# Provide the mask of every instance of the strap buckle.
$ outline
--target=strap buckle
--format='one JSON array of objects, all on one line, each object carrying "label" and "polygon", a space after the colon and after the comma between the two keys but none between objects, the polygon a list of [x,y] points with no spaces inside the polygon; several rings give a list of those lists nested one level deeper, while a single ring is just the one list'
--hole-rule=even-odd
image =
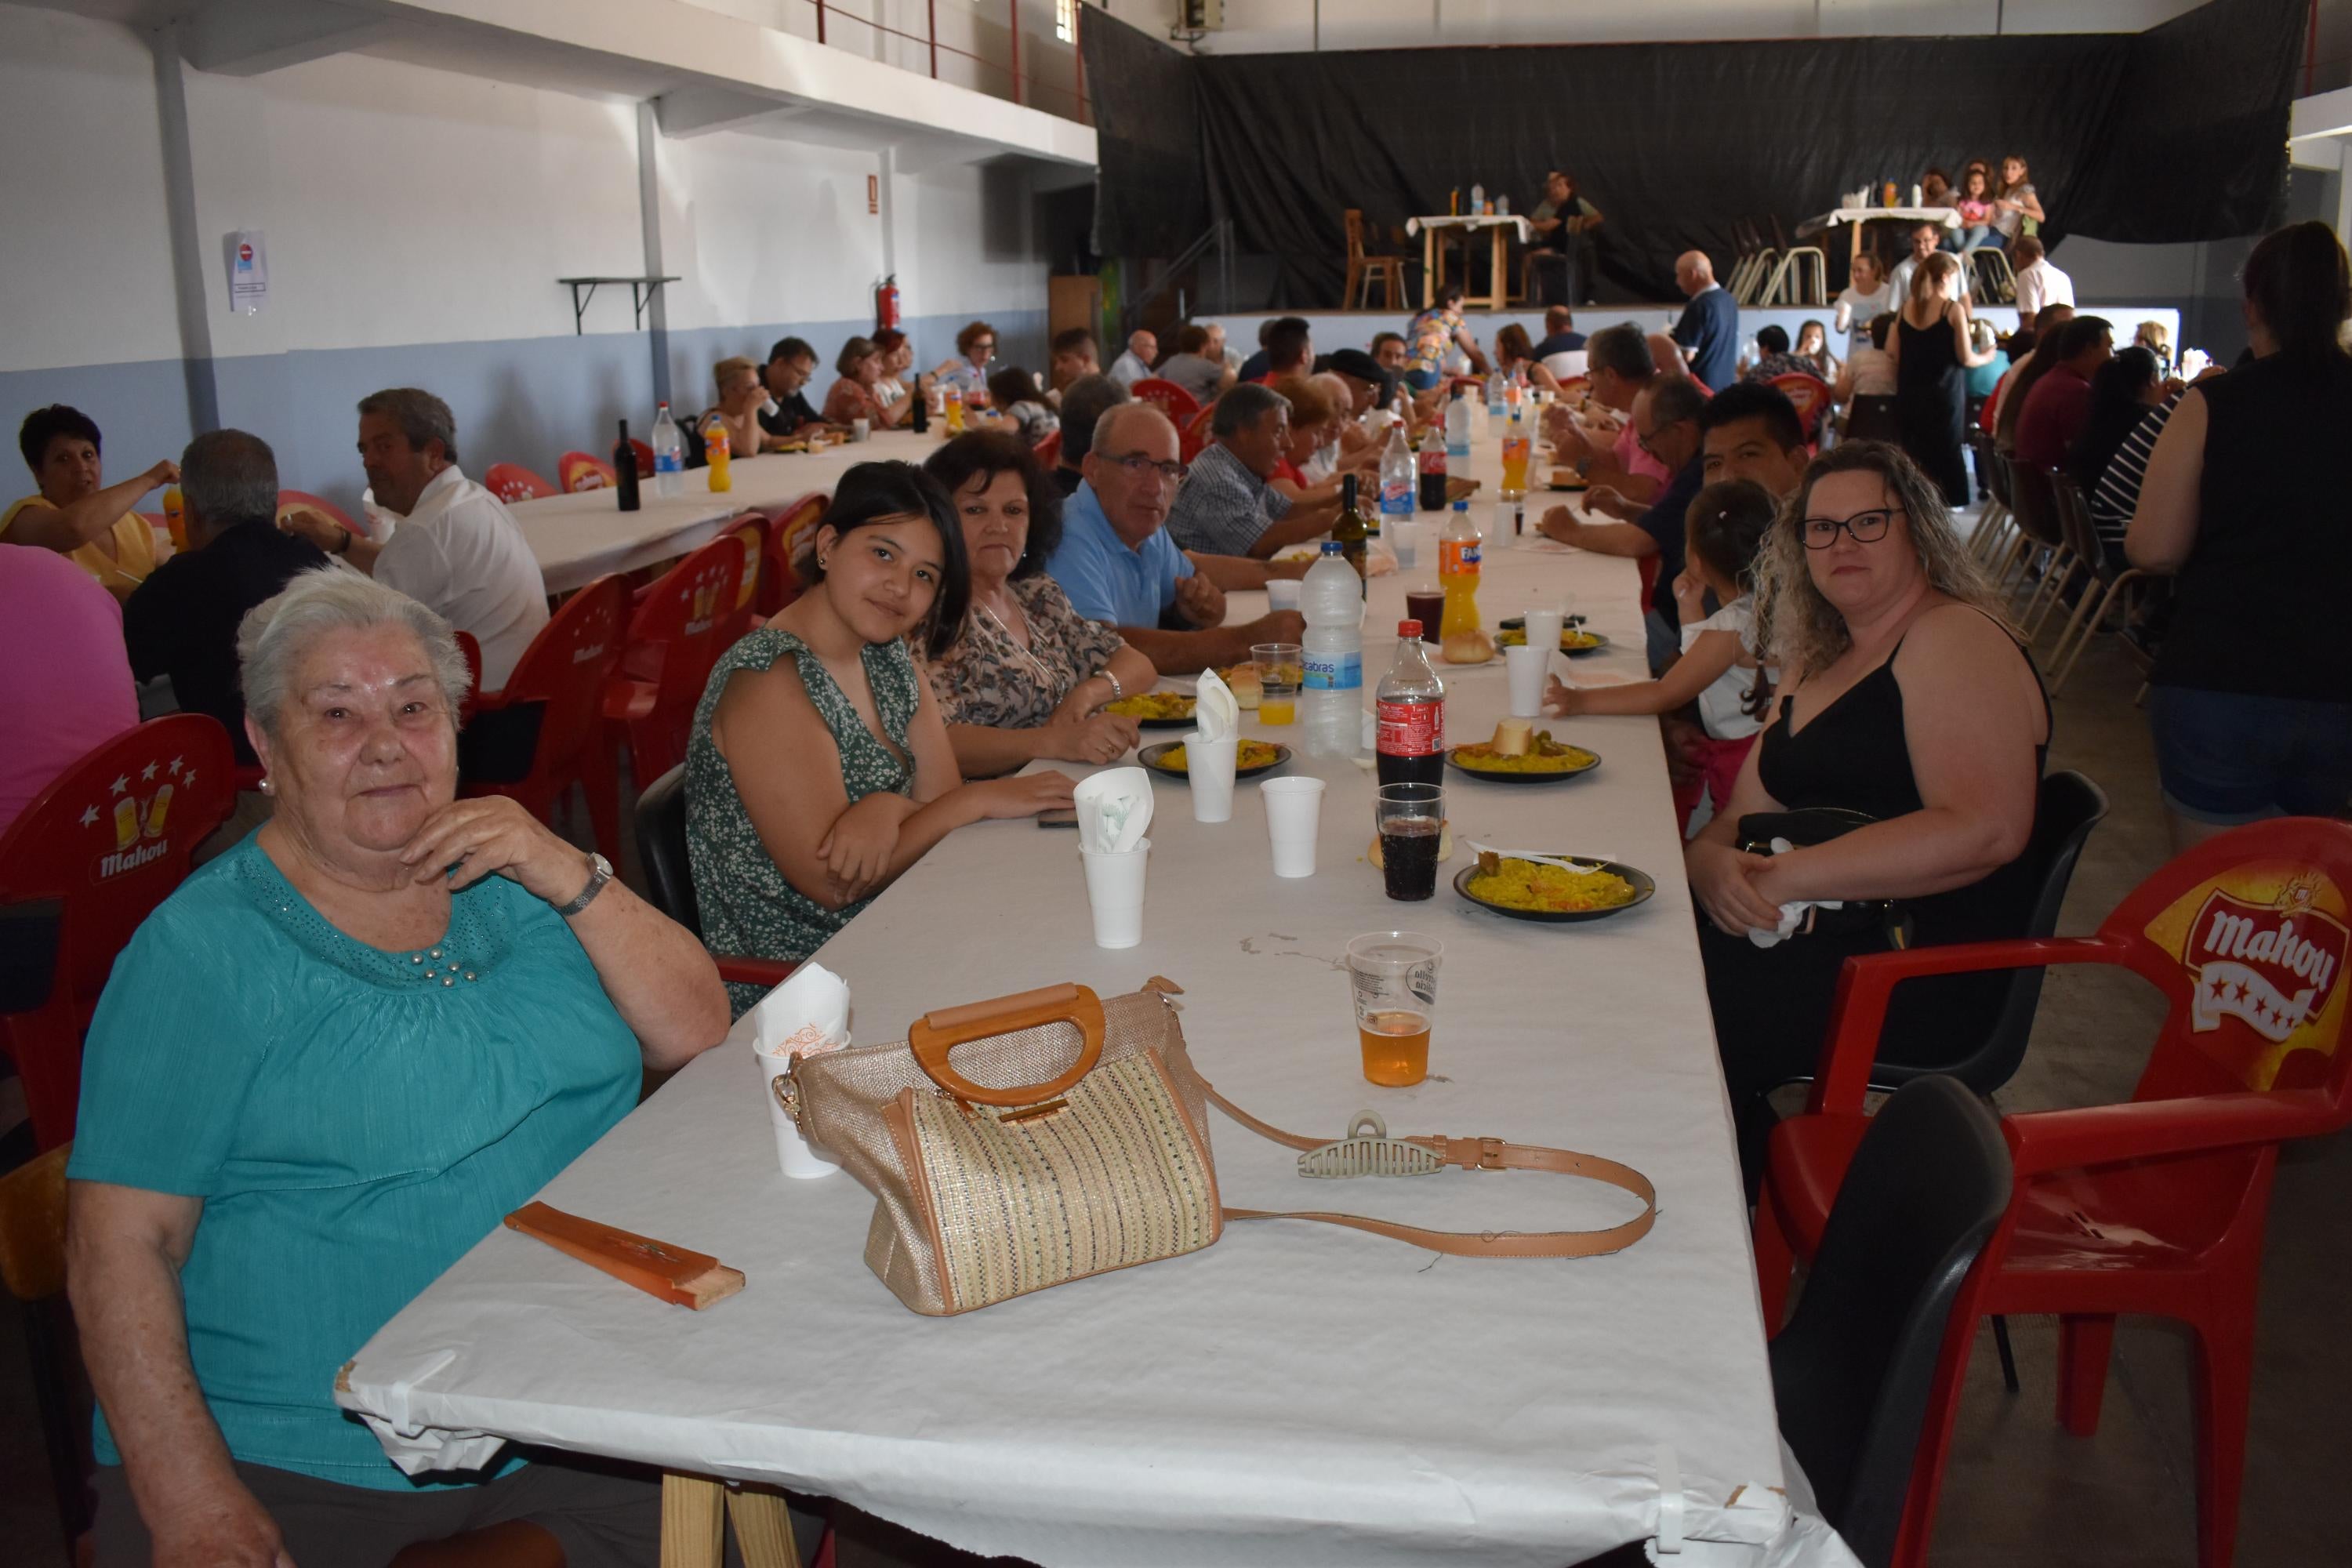
[{"label": "strap buckle", "polygon": [[1445,1140],[1448,1163],[1467,1169],[1499,1170],[1507,1169],[1504,1160],[1505,1141],[1497,1137],[1450,1138]]}]

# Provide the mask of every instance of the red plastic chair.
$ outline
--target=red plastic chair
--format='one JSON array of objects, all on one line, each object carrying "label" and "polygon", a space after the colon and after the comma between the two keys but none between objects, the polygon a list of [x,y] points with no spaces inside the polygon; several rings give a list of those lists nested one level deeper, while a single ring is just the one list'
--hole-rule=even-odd
[{"label": "red plastic chair", "polygon": [[762,617],[772,616],[797,597],[803,584],[797,563],[829,506],[830,495],[824,491],[812,491],[771,512],[766,553],[761,564],[760,595],[755,607]]},{"label": "red plastic chair", "polygon": [[510,462],[493,463],[484,475],[483,485],[504,502],[512,503],[554,496],[559,493],[556,487],[532,470]]},{"label": "red plastic chair", "polygon": [[1767,384],[1780,390],[1790,398],[1802,422],[1809,443],[1818,440],[1822,419],[1832,405],[1832,389],[1818,377],[1801,372],[1769,378]]},{"label": "red plastic chair", "polygon": [[2352,1122],[2351,989],[2343,973],[2352,950],[2352,824],[2290,817],[2238,828],[2179,856],[2134,889],[2092,936],[1932,947],[1849,961],[1843,973],[1829,1039],[1806,1112],[1774,1130],[1755,1237],[1768,1324],[1777,1326],[1793,1258],[1812,1256],[1840,1180],[1864,1128],[1864,1095],[1895,984],[1910,977],[2034,965],[2096,963],[2130,970],[2165,994],[2169,1009],[2131,1102],[2006,1118],[2017,1178],[2011,1206],[1956,1307],[1916,1462],[1896,1564],[1922,1564],[1977,1317],[2056,1313],[2062,1320],[2059,1416],[2072,1433],[2096,1431],[2116,1315],[2149,1313],[2184,1322],[2195,1332],[2200,1564],[2225,1568],[2232,1558],[2247,1427],[2260,1259],[2271,1184],[2281,1143],[2334,1133]]},{"label": "red plastic chair", "polygon": [[621,666],[607,683],[604,710],[607,720],[625,728],[635,780],[653,780],[684,760],[694,711],[718,658],[749,628],[750,612],[741,603],[740,580],[748,563],[740,537],[730,531],[703,544],[641,594],[629,623]]},{"label": "red plastic chair", "polygon": [[278,494],[276,516],[281,521],[291,511],[306,509],[316,511],[348,531],[363,538],[369,537],[368,530],[353,521],[349,514],[324,498],[300,490],[281,489]]},{"label": "red plastic chair", "polygon": [[0,906],[55,904],[57,946],[43,996],[18,1011],[0,1015],[0,1039],[22,1079],[37,1150],[57,1147],[74,1136],[82,1037],[116,958],[139,925],[189,874],[192,852],[226,820],[233,807],[232,752],[226,731],[211,717],[183,712],[133,726],[80,758],[38,795],[0,836]]},{"label": "red plastic chair", "polygon": [[1148,377],[1137,380],[1129,389],[1136,400],[1158,405],[1181,431],[1201,411],[1202,405],[1186,389],[1173,382],[1156,377]]},{"label": "red plastic chair", "polygon": [[635,458],[637,470],[640,479],[649,479],[654,477],[656,472],[656,457],[648,441],[637,437],[630,437],[630,445]]},{"label": "red plastic chair", "polygon": [[[527,647],[502,689],[475,696],[474,712],[497,712],[535,703],[542,707],[530,772],[520,780],[469,785],[463,792],[468,798],[495,795],[514,798],[543,821],[551,821],[555,806],[576,782],[584,793],[596,844],[608,858],[618,858],[622,843],[617,777],[602,716],[604,689],[621,655],[627,599],[625,586],[617,575],[606,575],[577,592],[561,606]],[[478,687],[478,646],[466,650]]]},{"label": "red plastic chair", "polygon": [[1032,454],[1042,467],[1050,470],[1058,464],[1062,445],[1062,432],[1057,428],[1032,447]]},{"label": "red plastic chair", "polygon": [[1180,459],[1188,464],[1196,458],[1208,444],[1212,434],[1211,429],[1214,410],[1212,405],[1200,409],[1188,424],[1180,426],[1181,435]]},{"label": "red plastic chair", "polygon": [[577,451],[567,451],[559,458],[559,480],[565,494],[614,488],[617,483],[617,474],[610,462],[588,453]]},{"label": "red plastic chair", "polygon": [[757,613],[757,600],[772,524],[765,512],[749,511],[734,520],[728,528],[742,544],[744,565],[739,582],[735,605],[735,618],[745,632],[763,618]]}]

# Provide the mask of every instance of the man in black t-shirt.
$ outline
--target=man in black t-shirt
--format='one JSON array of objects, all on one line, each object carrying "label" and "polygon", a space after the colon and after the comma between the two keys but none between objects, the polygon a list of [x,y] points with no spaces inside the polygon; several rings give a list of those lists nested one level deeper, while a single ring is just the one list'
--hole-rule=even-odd
[{"label": "man in black t-shirt", "polygon": [[798,337],[789,336],[774,343],[761,376],[768,401],[756,415],[761,427],[771,436],[790,437],[806,426],[822,426],[824,423],[818,412],[807,402],[803,391],[814,374],[818,359],[813,346]]},{"label": "man in black t-shirt", "polygon": [[1585,510],[1617,521],[1586,521],[1562,506],[1547,512],[1538,526],[1543,534],[1595,552],[1636,558],[1656,555],[1661,561],[1645,620],[1652,673],[1658,675],[1680,654],[1679,621],[1671,586],[1685,566],[1685,512],[1705,482],[1703,444],[1699,423],[1708,400],[1688,378],[1669,375],[1655,378],[1635,396],[1631,416],[1640,447],[1674,476],[1664,489],[1649,502],[1629,500],[1608,485],[1593,485],[1584,498]]},{"label": "man in black t-shirt", "polygon": [[1532,357],[1539,363],[1554,353],[1576,352],[1586,348],[1586,336],[1572,330],[1573,319],[1571,310],[1566,305],[1555,305],[1547,309],[1544,321],[1545,335],[1532,349]]},{"label": "man in black t-shirt", "polygon": [[162,564],[131,595],[123,609],[123,632],[133,674],[142,680],[168,675],[181,710],[211,715],[226,727],[238,764],[250,766],[257,759],[246,734],[236,648],[237,627],[247,611],[278,593],[294,574],[328,563],[327,555],[306,539],[277,527],[278,476],[271,447],[256,436],[231,428],[198,435],[180,459],[188,549]]},{"label": "man in black t-shirt", "polygon": [[1557,167],[1546,174],[1545,197],[1529,216],[1539,293],[1549,306],[1591,302],[1597,266],[1597,232],[1603,221],[1600,209],[1580,194],[1573,177]]}]

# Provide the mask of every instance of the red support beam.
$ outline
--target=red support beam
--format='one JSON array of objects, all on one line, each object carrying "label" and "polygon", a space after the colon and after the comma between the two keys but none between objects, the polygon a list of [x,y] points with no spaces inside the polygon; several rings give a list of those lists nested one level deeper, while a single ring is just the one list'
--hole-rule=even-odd
[{"label": "red support beam", "polygon": [[932,79],[938,79],[938,47],[936,32],[936,0],[927,0],[927,29],[929,37],[929,71]]},{"label": "red support beam", "polygon": [[816,36],[818,43],[823,44],[826,42],[826,23],[824,0],[814,0],[816,17]]},{"label": "red support beam", "polygon": [[1020,70],[1019,0],[1007,0],[1011,43],[1012,100],[1017,105],[1023,102],[1022,79]]}]

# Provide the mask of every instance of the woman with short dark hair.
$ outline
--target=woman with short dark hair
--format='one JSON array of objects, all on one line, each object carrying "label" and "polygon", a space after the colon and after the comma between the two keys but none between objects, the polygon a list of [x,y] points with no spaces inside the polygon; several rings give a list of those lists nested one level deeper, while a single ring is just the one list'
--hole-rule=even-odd
[{"label": "woman with short dark hair", "polygon": [[[815,535],[810,586],[761,629],[742,637],[715,666],[694,719],[687,763],[688,845],[704,937],[711,951],[793,961],[809,956],[950,831],[986,818],[1024,816],[1069,805],[1073,781],[1058,772],[964,784],[937,699],[919,670],[912,640],[936,658],[949,651],[964,623],[971,583],[962,530],[938,482],[907,462],[867,462],[847,470]],[[761,986],[730,984],[737,1015],[760,1000]]]},{"label": "woman with short dark hair", "polygon": [[2343,245],[2326,225],[2312,220],[2273,232],[2256,246],[2242,273],[2252,363],[2193,386],[2182,395],[2155,444],[2125,545],[2134,566],[2179,578],[2171,620],[2151,677],[2150,721],[2176,848],[2184,848],[2231,826],[2278,815],[2342,816],[2352,795],[2352,648],[2338,620],[2352,572],[2352,532],[2344,519],[2342,444],[2352,425],[2352,360],[2343,338],[2352,310],[2352,282]]},{"label": "woman with short dark hair", "polygon": [[1115,761],[1137,742],[1136,720],[1105,710],[1108,704],[1150,689],[1158,677],[1149,658],[1127,645],[1113,626],[1082,618],[1044,566],[1061,539],[1060,497],[1021,439],[1008,432],[975,430],[945,443],[924,468],[946,492],[958,518],[971,567],[971,607],[952,644],[932,660],[928,674],[960,766],[968,776],[992,777],[1041,760],[1101,764]]},{"label": "woman with short dark hair", "polygon": [[839,378],[828,391],[822,416],[827,423],[848,426],[861,418],[868,422],[869,431],[892,427],[904,421],[911,411],[911,399],[902,399],[895,404],[885,404],[876,390],[884,377],[884,353],[875,342],[863,336],[854,336],[845,342],[835,362]]},{"label": "woman with short dark hair", "polygon": [[972,321],[959,331],[955,340],[958,356],[943,362],[932,374],[939,385],[956,387],[969,403],[974,401],[976,394],[984,399],[989,365],[998,347],[998,335],[994,328],[984,321]]},{"label": "woman with short dark hair", "polygon": [[170,459],[161,460],[131,480],[107,487],[102,479],[100,430],[79,409],[55,404],[30,413],[20,426],[19,447],[38,488],[36,494],[19,500],[0,514],[0,540],[18,545],[50,549],[71,559],[119,600],[126,599],[154,570],[156,551],[152,526],[132,509],[149,491],[178,480],[178,467]]}]

